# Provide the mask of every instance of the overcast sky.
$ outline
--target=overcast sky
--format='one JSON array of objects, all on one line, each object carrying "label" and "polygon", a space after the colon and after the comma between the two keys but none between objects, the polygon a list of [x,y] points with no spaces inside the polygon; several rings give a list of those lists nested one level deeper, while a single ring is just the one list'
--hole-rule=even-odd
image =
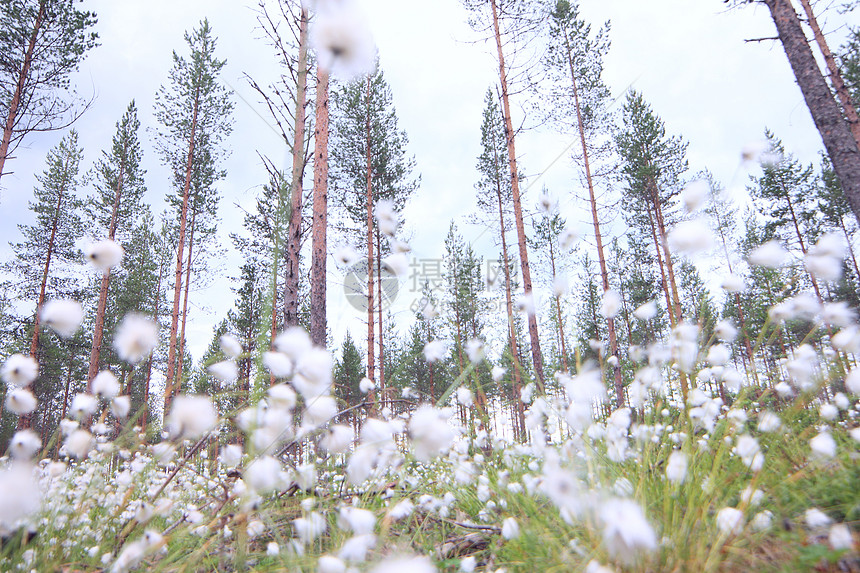
[{"label": "overcast sky", "polygon": [[[610,19],[612,48],[605,62],[605,79],[616,97],[631,86],[641,92],[665,121],[669,133],[682,135],[689,143],[690,174],[708,167],[724,185],[742,189],[748,175],[738,167],[742,146],[761,137],[766,126],[775,131],[790,151],[806,162],[816,161],[821,144],[780,45],[771,41],[747,43],[743,40],[776,35],[767,10],[761,6],[728,11],[720,0],[582,0],[582,14],[596,25]],[[257,152],[283,162],[287,152],[259,113],[266,114],[241,76],[245,72],[264,81],[277,71],[275,58],[259,37],[252,2],[237,0],[88,0],[82,5],[97,12],[101,46],[91,52],[74,79],[80,93],[95,95],[92,107],[77,124],[88,168],[108,144],[130,99],[136,99],[143,128],[154,127],[153,104],[156,88],[166,82],[172,63],[172,49],[187,55],[183,34],[207,16],[218,39],[217,55],[228,60],[221,78],[236,91],[235,130],[229,142],[232,154],[224,166],[229,176],[220,183],[223,243],[231,249],[219,277],[237,276],[241,259],[227,240],[228,232],[240,230],[241,214],[235,203],[250,209],[266,176]],[[458,0],[362,0],[379,49],[381,64],[392,88],[401,128],[407,131],[422,183],[405,212],[405,225],[418,258],[440,257],[448,222],[474,210],[475,157],[479,154],[481,117],[485,90],[496,81],[494,45],[474,41]],[[560,200],[573,225],[589,232],[578,211],[579,176],[568,160],[572,136],[536,129],[524,133],[517,142],[523,170],[536,184],[523,200],[530,206],[543,183]],[[26,207],[35,183],[34,174],[43,171],[45,154],[64,134],[48,133],[30,137],[5,168],[14,172],[3,177],[0,201],[0,254],[9,256],[8,241],[19,240],[16,223],[33,220]],[[233,301],[229,280],[217,278],[205,293],[193,293],[188,344],[197,359],[209,342],[213,325],[225,316]],[[349,325],[358,333],[360,316],[349,309],[337,284],[338,273],[330,260],[329,322],[337,341]],[[158,215],[170,179],[154,151],[150,133],[142,132],[150,202]],[[835,49],[844,41],[846,17],[833,14],[823,24]],[[485,235],[477,239],[478,248],[492,257],[495,250]],[[469,241],[481,236],[481,229],[463,224],[461,230]]]}]

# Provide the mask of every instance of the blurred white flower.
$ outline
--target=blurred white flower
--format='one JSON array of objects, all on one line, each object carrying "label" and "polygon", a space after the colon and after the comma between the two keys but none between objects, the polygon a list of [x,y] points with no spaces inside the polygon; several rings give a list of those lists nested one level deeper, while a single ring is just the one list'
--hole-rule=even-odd
[{"label": "blurred white flower", "polygon": [[471,339],[466,342],[465,349],[469,360],[474,364],[478,364],[484,357],[485,350],[483,341],[476,339]]},{"label": "blurred white flower", "polygon": [[615,291],[610,289],[604,292],[601,302],[600,313],[604,318],[614,318],[620,310],[621,304],[621,296]]},{"label": "blurred white flower", "polygon": [[263,353],[263,364],[268,371],[276,378],[286,378],[292,375],[294,369],[294,365],[291,359],[285,353],[274,351],[267,351]]},{"label": "blurred white flower", "polygon": [[407,275],[409,270],[409,260],[405,253],[392,253],[381,260],[382,268],[397,277],[403,277]]},{"label": "blurred white flower", "polygon": [[395,556],[386,559],[375,566],[369,573],[436,573],[437,570],[428,557],[420,556]]},{"label": "blurred white flower", "polygon": [[103,240],[87,245],[84,250],[86,259],[94,266],[103,271],[106,271],[120,263],[124,255],[124,250],[118,243],[112,240]]},{"label": "blurred white flower", "polygon": [[360,392],[366,394],[375,388],[375,382],[367,377],[363,377],[359,383],[359,388]]},{"label": "blurred white flower", "polygon": [[17,415],[25,415],[31,413],[37,407],[37,400],[33,394],[28,390],[24,388],[16,388],[7,393],[4,403],[6,409]]},{"label": "blurred white flower", "polygon": [[713,244],[713,236],[707,222],[697,219],[677,223],[674,227],[668,234],[667,239],[671,248],[675,251],[689,256],[712,248]]},{"label": "blurred white flower", "polygon": [[94,441],[93,437],[88,431],[81,429],[77,429],[68,436],[64,442],[63,447],[67,454],[74,458],[81,459],[85,457],[94,446]]},{"label": "blurred white flower", "polygon": [[710,184],[707,179],[698,179],[689,183],[681,193],[681,200],[686,211],[690,213],[695,211],[705,203],[711,192]]},{"label": "blurred white flower", "polygon": [[520,533],[520,529],[516,519],[513,517],[508,517],[503,521],[502,526],[502,535],[506,540],[510,540],[519,537]]},{"label": "blurred white flower", "polygon": [[94,414],[98,406],[98,401],[93,395],[86,393],[78,393],[73,398],[69,408],[69,413],[70,417],[79,420]]},{"label": "blurred white flower", "polygon": [[758,419],[758,430],[765,433],[777,431],[781,426],[781,421],[778,415],[774,412],[765,410],[760,413]]},{"label": "blurred white flower", "polygon": [[300,541],[306,545],[310,543],[325,532],[327,528],[327,523],[324,517],[320,514],[316,512],[310,512],[307,517],[300,518],[293,520],[293,526]]},{"label": "blurred white flower", "polygon": [[114,347],[121,359],[132,364],[139,362],[150,354],[158,343],[158,326],[154,321],[142,315],[136,314],[130,314],[125,316],[117,329],[114,339]]},{"label": "blurred white flower", "polygon": [[626,564],[632,564],[640,553],[654,551],[657,546],[656,534],[646,519],[641,507],[635,502],[630,500],[613,498],[603,503],[599,509],[599,516],[602,523],[602,533],[604,544],[609,555]]},{"label": "blurred white flower", "polygon": [[288,328],[277,336],[273,344],[275,349],[289,357],[294,362],[300,361],[304,355],[312,349],[313,345],[309,335],[303,328],[295,326]]},{"label": "blurred white flower", "polygon": [[416,459],[425,463],[436,457],[451,446],[457,434],[453,427],[448,423],[447,416],[440,410],[428,405],[422,405],[414,412],[409,423],[409,435],[411,439],[411,443]]},{"label": "blurred white flower", "polygon": [[366,558],[368,551],[376,545],[376,536],[371,533],[354,536],[348,539],[341,548],[338,554],[340,558],[346,561],[356,563],[363,562]]},{"label": "blurred white flower", "polygon": [[726,292],[732,293],[736,293],[741,292],[744,288],[744,283],[743,278],[737,275],[733,274],[729,274],[724,277],[722,281],[721,286]]},{"label": "blurred white flower", "polygon": [[669,481],[675,483],[681,483],[685,480],[687,472],[687,455],[680,451],[674,451],[669,457],[666,466],[666,476]]},{"label": "blurred white flower", "polygon": [[356,250],[350,246],[345,246],[337,249],[334,253],[335,260],[338,264],[349,267],[359,260],[360,256]]},{"label": "blurred white flower", "polygon": [[74,300],[68,299],[54,299],[44,304],[41,310],[40,315],[42,322],[50,327],[62,338],[69,338],[73,336],[80,326],[83,316],[83,309],[80,303]]},{"label": "blurred white flower", "polygon": [[634,317],[640,320],[646,321],[651,319],[655,317],[657,313],[657,305],[655,301],[649,301],[637,307],[633,312]]},{"label": "blurred white flower", "polygon": [[821,418],[828,421],[832,421],[836,419],[839,415],[839,411],[837,407],[830,403],[822,404],[819,410],[819,414]]},{"label": "blurred white flower", "polygon": [[538,196],[536,203],[538,210],[542,213],[546,215],[551,213],[556,205],[555,199],[548,193],[545,191]]},{"label": "blurred white flower", "polygon": [[355,1],[347,0],[334,1],[318,2],[317,10],[314,17],[310,37],[311,46],[316,52],[319,66],[341,80],[348,81],[358,76],[371,73],[375,68],[376,49],[369,25],[364,15]]},{"label": "blurred white flower", "polygon": [[238,358],[242,354],[243,350],[241,343],[236,337],[230,334],[224,334],[219,339],[219,345],[222,352],[227,358],[234,359]]},{"label": "blurred white flower", "polygon": [[499,366],[494,366],[491,371],[491,374],[493,381],[498,382],[503,378],[507,371],[506,369]]},{"label": "blurred white flower", "polygon": [[807,527],[813,530],[822,529],[829,526],[833,520],[826,514],[817,508],[814,507],[806,510],[804,516]]},{"label": "blurred white flower", "polygon": [[305,409],[303,420],[305,423],[315,427],[323,425],[333,418],[337,413],[337,407],[335,399],[330,396],[320,396],[310,400]]},{"label": "blurred white flower", "polygon": [[94,395],[103,399],[109,400],[117,396],[120,391],[120,384],[115,375],[107,369],[98,373],[93,379],[91,383],[91,390]]},{"label": "blurred white flower", "polygon": [[823,431],[810,440],[810,445],[813,459],[828,460],[836,456],[837,446],[835,441],[829,432]]},{"label": "blurred white flower", "polygon": [[380,231],[386,236],[391,237],[395,234],[400,221],[400,217],[396,210],[394,202],[389,200],[382,199],[377,202],[374,210],[374,214]]},{"label": "blurred white flower", "polygon": [[716,518],[717,526],[721,533],[728,535],[736,535],[740,534],[744,526],[744,521],[743,512],[735,508],[729,507],[725,507],[718,511]]},{"label": "blurred white flower", "polygon": [[35,380],[38,375],[38,364],[33,358],[20,354],[12,354],[5,362],[0,373],[4,382],[8,385],[27,386]]},{"label": "blurred white flower", "polygon": [[839,524],[836,524],[831,527],[828,536],[828,540],[831,548],[837,551],[842,550],[853,550],[854,544],[851,531],[847,525],[843,523]]},{"label": "blurred white flower", "polygon": [[238,379],[238,367],[234,361],[230,360],[225,360],[212,364],[207,367],[207,371],[218,380],[223,383],[228,383]]},{"label": "blurred white flower", "polygon": [[165,427],[173,439],[197,439],[215,428],[218,422],[218,415],[210,398],[206,396],[183,395],[176,397],[173,401],[170,413],[165,419]]},{"label": "blurred white flower", "polygon": [[220,457],[221,462],[225,467],[232,468],[237,466],[241,461],[243,454],[242,447],[235,444],[229,444],[222,447]]},{"label": "blurred white flower", "polygon": [[111,400],[110,407],[111,412],[117,419],[124,419],[128,416],[131,406],[130,396],[116,396]]},{"label": "blurred white flower", "polygon": [[559,237],[559,244],[564,251],[569,251],[574,245],[576,241],[580,238],[578,233],[576,230],[566,227],[562,232]]},{"label": "blurred white flower", "polygon": [[750,264],[764,267],[774,269],[781,267],[788,261],[788,253],[777,240],[771,240],[761,245],[750,252],[748,259]]},{"label": "blurred white flower", "polygon": [[33,431],[29,429],[25,429],[15,433],[9,443],[8,449],[12,457],[19,460],[27,460],[33,457],[42,447],[42,442],[38,435]]},{"label": "blurred white flower", "polygon": [[532,292],[528,292],[523,294],[518,297],[515,303],[516,310],[524,313],[528,315],[535,315],[535,303],[534,296]]},{"label": "blurred white flower", "polygon": [[325,450],[331,453],[346,453],[354,439],[354,432],[352,428],[344,425],[332,424],[320,441],[320,446]]},{"label": "blurred white flower", "polygon": [[707,361],[713,366],[724,366],[729,361],[731,354],[729,347],[723,344],[716,344],[711,346],[707,355]]},{"label": "blurred white flower", "polygon": [[457,402],[461,405],[468,408],[473,404],[473,395],[471,391],[467,388],[461,386],[456,390],[455,394]]},{"label": "blurred white flower", "polygon": [[340,558],[328,555],[324,555],[319,558],[317,565],[317,573],[345,573],[346,569],[346,565]]},{"label": "blurred white flower", "polygon": [[444,359],[447,350],[447,346],[445,342],[439,339],[428,342],[424,347],[424,354],[425,360],[432,363]]},{"label": "blurred white flower", "polygon": [[734,325],[730,319],[724,319],[717,322],[714,328],[715,335],[721,340],[728,342],[732,342],[736,339],[738,332],[737,328]]}]

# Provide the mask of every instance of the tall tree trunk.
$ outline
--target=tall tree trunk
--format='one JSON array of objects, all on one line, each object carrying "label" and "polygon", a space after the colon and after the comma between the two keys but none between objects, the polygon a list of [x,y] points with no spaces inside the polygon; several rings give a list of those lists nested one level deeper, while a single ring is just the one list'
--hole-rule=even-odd
[{"label": "tall tree trunk", "polygon": [[168,351],[168,359],[164,400],[164,408],[165,416],[169,411],[173,395],[176,391],[175,360],[177,348],[177,335],[179,319],[180,294],[182,283],[183,262],[189,194],[192,175],[198,113],[199,109],[199,87],[194,95],[192,122],[189,137],[189,144],[183,195],[183,199],[179,222],[180,227],[177,248],[176,267],[174,283],[174,297],[171,320],[170,340]]},{"label": "tall tree trunk", "polygon": [[16,85],[16,89],[10,102],[2,139],[0,143],[0,177],[2,177],[4,167],[8,154],[19,108],[22,100],[24,88],[27,82],[35,48],[41,26],[45,16],[46,2],[40,2],[40,8],[35,21],[33,30],[28,43],[21,69]]},{"label": "tall tree trunk", "polygon": [[[567,372],[569,372],[568,358],[567,357],[566,348],[560,303],[560,295],[555,295],[556,309],[556,316],[558,327],[558,332],[563,369]],[[549,244],[551,268],[554,279],[556,278],[556,271],[555,256],[552,241],[550,241]]]},{"label": "tall tree trunk", "polygon": [[29,355],[35,359],[38,351],[39,343],[40,313],[46,297],[46,289],[52,257],[54,252],[55,242],[65,189],[63,188],[60,193],[58,198],[55,212],[52,223],[52,228],[48,244],[48,248],[43,270],[39,296],[37,302],[34,324],[33,334],[31,340]]},{"label": "tall tree trunk", "polygon": [[[666,268],[674,304],[675,322],[678,325],[682,319],[682,312],[678,287],[675,277],[674,268],[668,244],[666,228],[662,212],[662,207],[657,186],[655,181],[649,180],[649,186],[651,190],[651,198],[654,208],[656,221],[660,236]],[[687,402],[688,388],[687,374],[683,371],[679,371],[679,377],[681,385],[682,396],[685,404]]]},{"label": "tall tree trunk", "polygon": [[778,35],[817,129],[820,134],[834,169],[856,218],[860,223],[860,147],[830,90],[820,70],[801,27],[798,16],[789,0],[762,0],[770,10]]},{"label": "tall tree trunk", "polygon": [[[92,381],[98,372],[104,325],[107,297],[111,273],[111,269],[106,269],[101,280],[90,358],[87,377],[87,391],[91,392]],[[123,156],[118,176],[108,233],[108,240],[114,240],[118,221],[118,212],[122,194],[125,164]]]},{"label": "tall tree trunk", "polygon": [[368,284],[367,307],[367,348],[368,362],[367,366],[368,378],[375,380],[374,318],[374,252],[373,231],[374,227],[373,220],[373,194],[371,152],[370,108],[370,76],[367,76],[367,91],[366,96],[367,100],[366,143],[366,190],[367,228],[366,238],[367,244],[367,278]]},{"label": "tall tree trunk", "polygon": [[327,212],[328,148],[329,122],[329,97],[328,93],[329,79],[328,72],[317,68],[317,74],[314,166],[312,245],[310,319],[310,336],[315,345],[325,346],[327,325],[326,312]]},{"label": "tall tree trunk", "polygon": [[[569,39],[565,30],[565,46],[567,53],[571,76],[571,82],[577,116],[577,123],[583,155],[587,185],[588,189],[599,264],[604,292],[610,289],[607,266],[606,265],[596,201],[588,151],[585,136],[585,131],[579,99],[575,69],[573,64]],[[617,362],[613,367],[613,375],[617,406],[619,409],[625,404],[619,352],[618,349],[614,318],[608,318],[607,322],[611,356],[615,357]]]},{"label": "tall tree trunk", "polygon": [[[515,221],[518,237],[521,270],[523,277],[523,288],[526,296],[532,296],[532,283],[530,273],[519,186],[519,177],[515,146],[515,136],[512,123],[508,90],[507,74],[501,40],[497,5],[496,0],[490,0],[493,16],[494,31],[498,56],[499,68],[508,156],[512,188],[512,193]],[[535,371],[537,387],[544,393],[544,382],[543,361],[540,346],[536,317],[533,313],[528,315],[528,320],[532,358]]]},{"label": "tall tree trunk", "polygon": [[841,73],[833,55],[819,26],[809,0],[799,0],[807,17],[808,23],[813,32],[814,38],[820,49],[825,61],[830,79],[856,142],[860,145],[860,118],[850,96]]},{"label": "tall tree trunk", "polygon": [[[502,203],[501,183],[496,177],[496,186],[500,223],[500,230],[505,281],[506,309],[509,333],[509,342],[511,350],[513,367],[513,386],[515,395],[514,408],[519,423],[523,429],[525,425],[524,413],[522,401],[519,399],[522,381],[518,344],[513,316],[510,268],[506,237],[506,227]],[[518,431],[517,438],[522,437],[522,433]],[[497,165],[496,173],[500,173]]]},{"label": "tall tree trunk", "polygon": [[377,227],[376,234],[376,244],[377,248],[376,253],[377,290],[378,306],[378,322],[379,334],[378,338],[379,360],[379,384],[381,399],[384,403],[385,395],[384,345],[383,316],[382,276],[381,275],[382,270],[381,253],[381,233]]},{"label": "tall tree trunk", "polygon": [[[193,241],[196,228],[196,216],[198,212],[196,202],[192,209],[192,216],[188,244],[188,253],[185,266],[185,282],[183,296],[183,304],[181,314],[181,323],[178,344],[178,348],[176,364],[176,378],[181,387],[184,367],[185,337],[191,277],[192,275],[192,259],[194,243]],[[177,387],[177,393],[181,388]]]},{"label": "tall tree trunk", "polygon": [[[153,357],[151,353],[147,361],[144,383],[143,404],[144,411],[141,418],[142,433],[145,435],[149,416],[149,396],[153,362]],[[159,275],[155,295],[154,314],[153,318],[157,324],[159,314],[161,298],[160,294],[160,290],[163,278],[164,265],[159,263]]]},{"label": "tall tree trunk", "polygon": [[308,65],[308,11],[304,7],[301,12],[299,42],[299,51],[296,90],[296,105],[294,117],[294,135],[292,149],[291,196],[290,217],[288,227],[287,254],[287,279],[284,286],[284,327],[298,325],[298,300],[300,269],[300,258],[302,226],[303,180],[305,161],[305,134],[306,100]]}]

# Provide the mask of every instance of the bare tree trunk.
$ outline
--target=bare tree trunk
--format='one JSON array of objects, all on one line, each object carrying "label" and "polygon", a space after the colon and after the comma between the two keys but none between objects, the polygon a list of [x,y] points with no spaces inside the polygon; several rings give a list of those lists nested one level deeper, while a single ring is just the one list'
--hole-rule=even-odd
[{"label": "bare tree trunk", "polygon": [[[560,305],[560,295],[555,295],[556,309],[556,315],[558,327],[558,332],[563,369],[569,373],[569,370],[564,333],[563,329],[562,316]],[[555,256],[552,241],[549,244],[551,268],[554,279],[556,278],[556,273]]]},{"label": "bare tree trunk", "polygon": [[30,37],[21,70],[16,85],[16,89],[10,102],[2,139],[0,142],[0,177],[2,177],[4,167],[9,151],[12,135],[16,122],[18,111],[23,95],[23,91],[27,81],[33,57],[33,54],[41,26],[45,16],[45,2],[40,2],[40,9],[37,15],[33,31]]},{"label": "bare tree trunk", "polygon": [[[188,253],[185,271],[185,283],[183,295],[183,305],[181,313],[181,323],[178,343],[178,347],[176,369],[176,378],[181,387],[184,365],[185,337],[189,295],[192,272],[192,258],[194,243],[193,241],[196,228],[196,217],[198,210],[195,203],[192,213],[191,226],[188,243]],[[177,386],[177,392],[181,389]]]},{"label": "bare tree trunk", "polygon": [[367,76],[367,90],[366,94],[368,111],[366,125],[366,193],[367,227],[366,239],[367,243],[367,275],[368,285],[367,308],[367,323],[368,327],[367,340],[367,348],[368,362],[367,366],[368,378],[375,380],[374,318],[374,255],[373,232],[374,227],[373,220],[373,196],[371,150],[370,116],[369,112],[370,100],[370,77]]},{"label": "bare tree trunk", "polygon": [[382,270],[381,253],[381,234],[377,228],[376,232],[377,252],[376,250],[377,265],[376,269],[377,275],[378,320],[379,336],[378,342],[379,356],[379,385],[381,398],[384,402],[385,396],[385,392],[384,345],[383,341],[384,337],[383,324],[383,307],[382,284],[382,278],[381,274]]},{"label": "bare tree trunk", "polygon": [[196,137],[197,120],[199,107],[199,88],[194,97],[192,122],[189,137],[189,145],[181,211],[179,221],[180,227],[177,248],[176,267],[174,285],[174,297],[171,321],[170,342],[169,342],[165,392],[164,401],[164,409],[165,415],[169,412],[169,408],[173,395],[176,391],[175,361],[177,346],[177,336],[179,317],[180,293],[182,284],[183,260],[190,186],[193,169],[193,162]]},{"label": "bare tree trunk", "polygon": [[[505,234],[506,228],[502,204],[501,183],[497,178],[496,187],[499,211],[503,261],[505,280],[506,310],[509,333],[509,337],[513,366],[513,385],[515,396],[515,403],[514,407],[517,419],[523,428],[525,424],[523,406],[519,399],[522,381],[518,344],[513,316],[513,311],[509,262],[507,243]],[[500,172],[497,167],[496,173]],[[518,437],[523,434],[518,433]]]},{"label": "bare tree trunk", "polygon": [[[571,49],[569,43],[569,39],[565,36],[565,43],[571,75],[571,82],[577,116],[577,124],[580,137],[592,216],[592,221],[595,235],[598,258],[604,292],[610,289],[600,226],[597,211],[597,207],[588,151],[585,136],[585,132],[579,99],[575,70],[571,56]],[[613,368],[614,387],[616,396],[617,407],[621,408],[625,404],[621,369],[614,318],[607,318],[608,331],[611,355],[615,357],[617,361]]]},{"label": "bare tree trunk", "polygon": [[[97,308],[93,338],[87,377],[87,391],[91,393],[91,384],[98,371],[104,326],[107,296],[111,273],[111,269],[106,269],[101,280],[99,298]],[[108,234],[108,240],[114,240],[118,221],[118,212],[122,194],[125,163],[123,158],[120,166]]]},{"label": "bare tree trunk", "polygon": [[317,75],[314,168],[312,243],[310,319],[310,335],[313,343],[324,347],[326,341],[326,309],[327,215],[328,144],[329,120],[328,72],[317,68]]},{"label": "bare tree trunk", "polygon": [[[523,288],[526,296],[532,296],[532,283],[530,273],[519,186],[519,177],[515,146],[515,136],[512,123],[508,91],[507,74],[502,47],[497,5],[496,0],[490,0],[493,16],[493,21],[499,65],[500,82],[501,86],[508,156],[511,178],[515,221],[518,237],[521,270],[523,277]],[[535,314],[528,314],[528,321],[532,356],[538,390],[543,394],[544,390],[544,382],[543,361],[540,346],[537,323]]]},{"label": "bare tree trunk", "polygon": [[287,279],[284,285],[284,327],[298,325],[298,301],[302,226],[303,178],[305,163],[305,116],[308,64],[308,10],[303,8],[301,12],[299,43],[299,51],[296,92],[296,105],[294,117],[294,134],[292,150],[291,197],[290,217],[288,227],[287,254]]},{"label": "bare tree trunk", "polygon": [[855,216],[860,223],[860,147],[830,90],[820,70],[801,27],[798,16],[789,0],[762,0],[770,10],[778,35],[817,129],[821,136],[831,162]]},{"label": "bare tree trunk", "polygon": [[[153,361],[153,357],[151,353],[147,360],[147,362],[144,385],[143,402],[143,406],[144,412],[141,420],[142,432],[145,436],[149,414],[149,395]],[[160,290],[163,278],[164,265],[159,263],[159,276],[157,284],[154,308],[154,314],[153,319],[158,322],[159,311],[161,299],[160,294]]]},{"label": "bare tree trunk", "polygon": [[833,55],[819,26],[809,0],[799,0],[807,17],[808,23],[813,32],[814,38],[820,49],[825,61],[830,79],[856,142],[860,145],[860,118],[850,96],[841,73]]}]

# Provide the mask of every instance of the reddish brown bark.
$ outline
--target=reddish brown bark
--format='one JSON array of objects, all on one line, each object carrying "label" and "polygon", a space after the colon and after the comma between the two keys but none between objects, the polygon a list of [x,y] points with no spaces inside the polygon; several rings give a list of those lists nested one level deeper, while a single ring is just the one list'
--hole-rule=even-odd
[{"label": "reddish brown bark", "polygon": [[[104,326],[104,322],[108,290],[111,273],[111,269],[107,269],[104,273],[101,280],[99,298],[97,308],[87,379],[87,391],[91,393],[91,384],[98,371]],[[108,233],[108,239],[114,240],[118,221],[118,212],[122,194],[125,164],[123,159],[120,165]]]},{"label": "reddish brown bark", "polygon": [[[518,237],[519,252],[524,292],[526,296],[532,295],[532,283],[530,273],[519,186],[519,177],[515,146],[515,136],[512,123],[508,91],[507,72],[505,64],[500,31],[498,9],[496,0],[490,0],[498,58],[500,79],[507,146],[512,189],[512,193],[515,221]],[[528,320],[532,358],[535,371],[537,387],[544,393],[544,382],[543,361],[541,351],[536,318],[535,314],[528,314]]]},{"label": "reddish brown bark", "polygon": [[833,55],[819,26],[809,0],[799,0],[807,17],[808,23],[813,32],[814,38],[820,49],[825,61],[830,79],[856,142],[860,145],[860,118],[850,96],[841,73]]},{"label": "reddish brown bark", "polygon": [[310,319],[310,335],[314,344],[324,346],[326,341],[327,317],[326,319],[327,207],[328,152],[329,118],[329,97],[328,93],[329,77],[327,71],[317,68],[317,77],[314,164],[312,243]]},{"label": "reddish brown bark", "polygon": [[179,318],[180,294],[182,284],[183,262],[189,195],[192,175],[198,113],[199,109],[199,88],[194,97],[192,121],[189,137],[189,143],[182,206],[179,219],[179,234],[177,247],[176,268],[174,282],[174,298],[171,316],[171,325],[164,402],[164,412],[167,413],[174,393],[178,390],[175,372],[175,363],[177,348],[177,337]]},{"label": "reddish brown bark", "polygon": [[769,9],[779,37],[805,101],[821,137],[836,174],[843,188],[846,197],[856,218],[860,223],[860,147],[818,66],[801,26],[798,16],[789,0],[761,0]]},{"label": "reddish brown bark", "polygon": [[366,125],[366,191],[367,229],[366,235],[367,247],[367,276],[368,286],[367,309],[367,348],[368,362],[367,366],[368,378],[375,380],[374,322],[374,251],[373,232],[374,228],[373,219],[373,190],[372,177],[370,112],[369,114],[371,81],[368,75],[366,96],[368,109]]},{"label": "reddish brown bark", "polygon": [[179,382],[176,388],[176,392],[180,392],[184,368],[185,337],[188,308],[188,303],[192,270],[192,261],[194,242],[194,238],[196,227],[196,218],[198,211],[196,201],[192,208],[192,216],[188,244],[188,253],[185,265],[185,282],[183,296],[183,304],[181,314],[181,323],[178,340],[178,349],[176,361],[176,380]]},{"label": "reddish brown bark", "polygon": [[0,177],[2,177],[5,163],[8,154],[12,136],[25,86],[29,75],[29,71],[32,63],[33,54],[40,29],[45,16],[45,3],[41,2],[39,11],[36,18],[32,35],[30,37],[21,70],[12,99],[10,102],[2,139],[0,142]]},{"label": "reddish brown bark", "polygon": [[[587,145],[577,86],[577,78],[571,55],[571,47],[565,30],[565,43],[571,75],[571,82],[577,116],[577,122],[583,156],[594,230],[599,264],[604,292],[609,290],[608,270],[606,265],[596,201]],[[611,355],[615,357],[617,361],[613,368],[614,387],[616,395],[617,407],[621,408],[625,403],[620,361],[621,357],[618,352],[617,337],[615,327],[614,318],[608,318],[607,323]]]}]

